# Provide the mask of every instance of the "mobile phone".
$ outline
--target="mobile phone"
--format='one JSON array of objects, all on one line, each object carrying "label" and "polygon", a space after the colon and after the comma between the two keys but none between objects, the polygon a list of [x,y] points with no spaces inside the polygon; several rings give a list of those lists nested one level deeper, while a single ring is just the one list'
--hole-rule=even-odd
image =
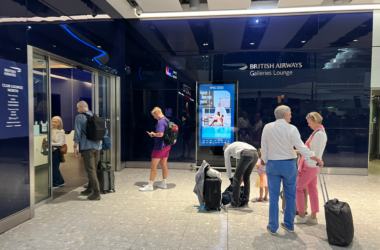
[{"label": "mobile phone", "polygon": [[145,131],[149,134],[151,132]]}]

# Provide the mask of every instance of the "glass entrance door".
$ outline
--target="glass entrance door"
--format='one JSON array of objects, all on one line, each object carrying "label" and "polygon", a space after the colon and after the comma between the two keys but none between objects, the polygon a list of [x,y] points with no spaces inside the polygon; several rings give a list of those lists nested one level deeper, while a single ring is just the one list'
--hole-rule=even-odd
[{"label": "glass entrance door", "polygon": [[[377,95],[376,96],[377,91],[373,91],[373,95],[371,97],[371,106],[370,127],[370,161],[379,159],[379,150],[380,152],[379,143],[379,111],[380,99],[380,95]],[[379,93],[380,94],[380,90]]]}]

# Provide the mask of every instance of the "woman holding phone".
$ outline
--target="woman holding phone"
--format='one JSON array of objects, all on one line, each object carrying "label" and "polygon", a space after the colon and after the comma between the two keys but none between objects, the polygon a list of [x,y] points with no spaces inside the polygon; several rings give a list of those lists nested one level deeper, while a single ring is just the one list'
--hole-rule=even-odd
[{"label": "woman holding phone", "polygon": [[150,137],[155,137],[155,145],[151,157],[152,157],[151,164],[150,180],[148,184],[142,188],[140,188],[140,191],[153,191],[153,183],[155,179],[157,172],[157,166],[159,162],[162,168],[163,178],[162,183],[158,187],[163,189],[167,188],[166,182],[168,174],[167,160],[169,156],[169,154],[171,147],[170,145],[165,145],[163,137],[168,126],[169,120],[162,114],[162,110],[158,107],[156,107],[150,112],[153,116],[158,122],[156,128],[156,132],[147,132]]}]

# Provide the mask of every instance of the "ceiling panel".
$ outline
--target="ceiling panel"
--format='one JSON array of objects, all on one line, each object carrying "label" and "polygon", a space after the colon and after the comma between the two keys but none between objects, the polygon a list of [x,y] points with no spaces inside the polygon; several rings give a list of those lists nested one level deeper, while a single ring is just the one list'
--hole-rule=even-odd
[{"label": "ceiling panel", "polygon": [[296,0],[279,0],[278,7],[282,8],[289,7],[295,7],[312,6],[317,6],[321,4],[324,0],[302,0],[304,1]]},{"label": "ceiling panel", "polygon": [[285,48],[285,47],[297,33],[305,23],[308,20],[309,16],[290,16],[288,17],[272,17],[267,28],[264,36],[259,45],[259,49],[264,49],[277,48],[275,49]]},{"label": "ceiling panel", "polygon": [[141,7],[144,12],[150,12],[148,13],[155,12],[173,12],[182,11],[181,3],[177,0],[136,0],[136,1],[140,7]]},{"label": "ceiling panel", "polygon": [[136,18],[135,12],[134,11],[127,1],[113,0],[106,0],[113,8],[119,12],[121,16],[127,19],[134,18]]},{"label": "ceiling panel", "polygon": [[232,10],[243,9],[247,9],[249,8],[251,4],[251,0],[232,0],[234,1],[228,0],[208,0],[208,6],[209,10]]}]

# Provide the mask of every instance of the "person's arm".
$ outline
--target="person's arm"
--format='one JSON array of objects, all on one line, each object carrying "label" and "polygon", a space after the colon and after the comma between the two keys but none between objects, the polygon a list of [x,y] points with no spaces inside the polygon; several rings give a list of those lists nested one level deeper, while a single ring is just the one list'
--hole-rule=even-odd
[{"label": "person's arm", "polygon": [[264,127],[262,135],[261,146],[261,156],[263,157],[261,157],[265,162],[266,163],[267,163],[268,157],[268,144],[266,140],[266,128],[268,127]]},{"label": "person's arm", "polygon": [[[323,141],[323,132],[317,132],[314,136],[311,142],[313,145],[313,151],[317,157],[322,155],[325,147],[325,143]],[[316,160],[311,158],[310,158],[312,160]]]},{"label": "person's arm", "polygon": [[225,166],[228,178],[230,179],[232,178],[231,163],[231,156],[229,152],[228,148],[227,148],[224,153],[225,162]]},{"label": "person's arm", "polygon": [[148,134],[152,137],[163,137],[164,135],[165,129],[164,121],[165,123],[166,125],[166,122],[165,121],[161,120],[159,120],[157,126],[156,132],[152,132]]},{"label": "person's arm", "polygon": [[261,163],[261,160],[259,158],[256,164],[256,168],[258,169]]},{"label": "person's arm", "polygon": [[59,134],[58,137],[58,141],[55,143],[52,141],[51,145],[53,146],[60,147],[58,146],[63,146],[65,143],[65,135],[61,134]]},{"label": "person's arm", "polygon": [[156,132],[152,132],[148,134],[152,137],[163,137],[164,135],[165,134],[161,132],[155,133]]},{"label": "person's arm", "polygon": [[319,157],[315,156],[315,153],[308,148],[302,141],[300,137],[299,131],[295,128],[291,130],[291,140],[294,145],[297,149],[301,155],[302,155],[306,158],[316,161],[320,166],[321,167],[323,167],[323,163],[324,164]]},{"label": "person's arm", "polygon": [[77,157],[79,155],[78,150],[78,145],[83,132],[82,129],[82,124],[83,116],[85,115],[77,115],[75,119],[75,123],[74,132],[75,130],[74,137],[74,155]]}]

